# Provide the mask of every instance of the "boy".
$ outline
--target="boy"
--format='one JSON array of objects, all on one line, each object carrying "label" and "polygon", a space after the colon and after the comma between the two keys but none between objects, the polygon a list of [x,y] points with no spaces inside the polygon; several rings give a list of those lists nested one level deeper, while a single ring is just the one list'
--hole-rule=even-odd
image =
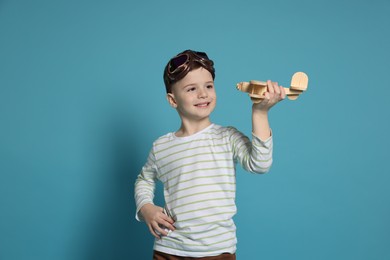
[{"label": "boy", "polygon": [[[268,112],[271,107],[286,97],[284,89],[275,82],[267,81],[268,88],[263,101],[252,106],[252,141],[233,127],[223,127],[212,123],[209,117],[216,104],[216,94],[214,86],[215,73],[213,61],[209,59],[206,53],[187,50],[172,58],[165,67],[164,80],[169,104],[176,109],[181,120],[181,127],[175,132],[169,133],[159,138],[154,142],[146,163],[142,169],[135,183],[136,217],[139,221],[144,220],[155,239],[153,259],[235,259],[236,243],[236,228],[232,218],[236,214],[235,195],[235,166],[237,162],[247,171],[255,173],[266,173],[272,165],[272,139],[268,119]],[[153,204],[155,184],[157,180],[162,181],[164,188],[165,207],[161,208]]]}]

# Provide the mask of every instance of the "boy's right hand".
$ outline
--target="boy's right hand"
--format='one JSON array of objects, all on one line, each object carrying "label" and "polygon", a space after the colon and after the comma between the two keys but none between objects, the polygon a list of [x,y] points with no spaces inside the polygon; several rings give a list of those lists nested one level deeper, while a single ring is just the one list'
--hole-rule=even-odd
[{"label": "boy's right hand", "polygon": [[[162,208],[152,204],[145,204],[140,210],[140,212],[144,218],[147,225],[152,235],[157,238],[161,238],[160,234],[165,236],[168,235],[168,231],[165,230],[166,227],[170,230],[174,231],[175,227],[173,226],[174,222],[174,220],[170,217],[165,214]],[[155,232],[157,231],[158,233]]]}]

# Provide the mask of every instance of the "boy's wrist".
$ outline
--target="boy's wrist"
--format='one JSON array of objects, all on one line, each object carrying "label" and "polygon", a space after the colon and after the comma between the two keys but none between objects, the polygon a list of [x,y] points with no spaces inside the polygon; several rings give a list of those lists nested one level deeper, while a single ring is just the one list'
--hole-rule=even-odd
[{"label": "boy's wrist", "polygon": [[141,207],[139,211],[141,214],[142,215],[144,215],[145,211],[149,211],[147,210],[153,206],[155,205],[149,202],[147,203],[146,203],[142,206]]},{"label": "boy's wrist", "polygon": [[252,108],[252,113],[257,116],[268,116],[268,110],[266,109],[260,109],[253,107]]},{"label": "boy's wrist", "polygon": [[145,204],[141,206],[140,211],[144,210],[149,207],[151,206],[155,206],[151,203],[150,202],[146,203]]}]

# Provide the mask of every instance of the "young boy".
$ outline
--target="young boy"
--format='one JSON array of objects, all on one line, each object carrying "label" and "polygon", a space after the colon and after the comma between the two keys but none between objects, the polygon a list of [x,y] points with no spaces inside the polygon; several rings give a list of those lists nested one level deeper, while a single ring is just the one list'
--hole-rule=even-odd
[{"label": "young boy", "polygon": [[[236,227],[232,218],[236,214],[235,195],[236,188],[235,173],[235,166],[238,162],[245,170],[254,173],[266,173],[272,165],[272,139],[268,119],[268,112],[271,107],[286,97],[284,89],[275,82],[267,81],[268,88],[263,101],[252,106],[252,141],[233,127],[223,127],[210,122],[210,116],[216,105],[216,94],[214,84],[215,75],[214,64],[204,52],[186,50],[172,58],[165,67],[164,80],[169,104],[176,109],[181,120],[181,127],[175,132],[169,133],[159,138],[154,142],[146,163],[142,169],[135,183],[136,217],[138,221],[145,221],[152,235],[156,237],[154,245],[154,259],[235,259],[236,243]],[[154,191],[157,180],[164,184],[164,196],[166,205],[162,208],[153,204]]]}]

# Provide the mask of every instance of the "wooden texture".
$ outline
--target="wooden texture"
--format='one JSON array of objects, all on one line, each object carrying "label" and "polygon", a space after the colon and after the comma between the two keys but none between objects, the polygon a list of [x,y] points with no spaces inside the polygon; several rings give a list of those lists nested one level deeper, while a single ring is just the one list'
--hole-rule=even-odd
[{"label": "wooden texture", "polygon": [[[249,82],[241,82],[237,83],[236,88],[241,91],[248,93],[253,103],[257,103],[264,99],[264,94],[267,90],[267,83],[263,81],[252,80]],[[290,85],[290,88],[284,88],[288,99],[292,100],[296,100],[303,92],[307,90],[308,84],[308,76],[303,72],[296,72],[292,77]]]}]

